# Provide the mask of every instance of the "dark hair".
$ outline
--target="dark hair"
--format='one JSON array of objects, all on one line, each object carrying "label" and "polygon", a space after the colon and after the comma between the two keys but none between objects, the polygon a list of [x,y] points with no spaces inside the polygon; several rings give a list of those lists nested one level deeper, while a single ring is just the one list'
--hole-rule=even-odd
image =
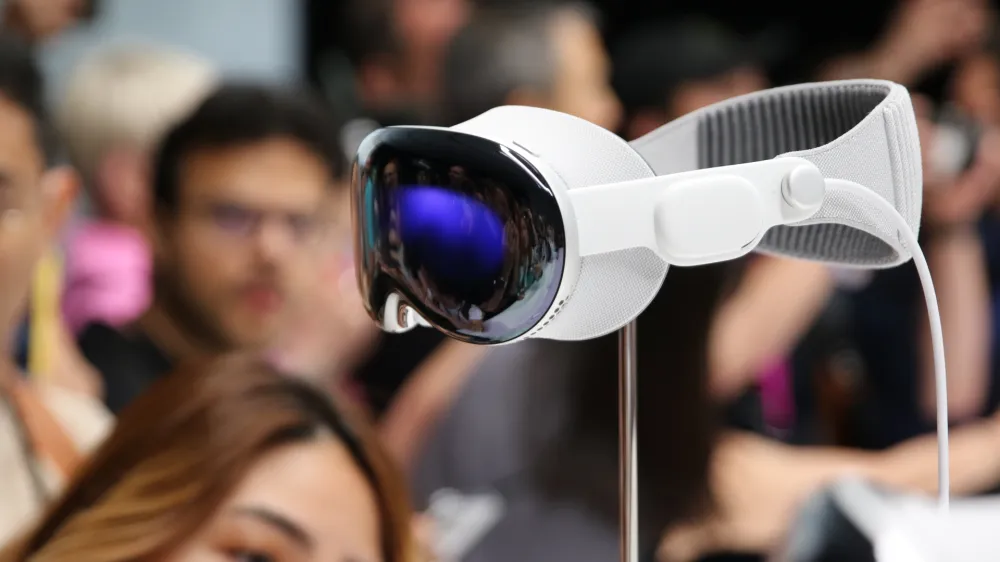
[{"label": "dark hair", "polygon": [[56,162],[58,145],[46,106],[44,79],[29,45],[15,36],[5,32],[0,34],[0,94],[27,112],[35,122],[38,147],[48,166]]},{"label": "dark hair", "polygon": [[357,69],[375,57],[394,57],[402,54],[402,47],[393,16],[395,10],[392,4],[393,0],[346,0],[343,5],[344,18],[347,22],[344,51],[352,66]]},{"label": "dark hair", "polygon": [[[708,391],[708,338],[711,322],[734,272],[728,263],[694,268],[672,267],[660,292],[639,318],[637,329],[637,409],[640,542],[644,551],[653,548],[666,528],[704,513],[713,507],[709,486],[709,465],[719,418]],[[618,395],[619,337],[617,333],[582,343],[547,342],[554,364],[571,365],[567,379],[553,383],[552,392],[568,393],[570,408],[566,430],[552,443],[548,443],[538,470],[543,489],[551,496],[582,502],[613,526],[617,524],[619,504],[618,471]],[[542,391],[538,401],[552,400]],[[536,412],[544,420],[544,403]]]},{"label": "dark hair", "polygon": [[198,150],[241,146],[280,137],[290,137],[302,143],[326,162],[332,179],[342,179],[346,172],[346,158],[339,141],[339,125],[321,102],[303,92],[288,92],[259,86],[234,84],[221,87],[198,107],[195,112],[169,132],[159,146],[155,159],[153,177],[155,204],[157,212],[174,212],[178,204],[178,176],[184,159]]},{"label": "dark hair", "polygon": [[34,559],[55,562],[77,560],[130,561],[162,556],[202,528],[260,457],[279,447],[331,435],[344,445],[369,484],[378,509],[385,562],[405,562],[411,558],[411,513],[402,481],[369,429],[345,417],[325,395],[308,383],[281,375],[261,362],[238,358],[193,362],[161,380],[122,413],[113,432],[30,535],[0,556],[6,562]]},{"label": "dark hair", "polygon": [[454,37],[447,48],[443,67],[442,102],[443,120],[450,125],[470,119],[496,106],[503,105],[510,94],[519,88],[529,88],[544,92],[551,88],[556,63],[551,28],[554,18],[563,13],[577,13],[596,23],[596,14],[586,4],[541,2],[537,4],[522,2],[500,4],[477,10],[469,22]]},{"label": "dark hair", "polygon": [[613,72],[612,83],[627,113],[634,113],[643,110],[665,111],[680,86],[689,82],[716,78],[744,66],[764,67],[776,60],[784,47],[781,34],[763,32],[751,37],[740,36],[718,22],[702,17],[689,17],[677,21],[651,23],[636,27],[619,40],[612,51]]}]

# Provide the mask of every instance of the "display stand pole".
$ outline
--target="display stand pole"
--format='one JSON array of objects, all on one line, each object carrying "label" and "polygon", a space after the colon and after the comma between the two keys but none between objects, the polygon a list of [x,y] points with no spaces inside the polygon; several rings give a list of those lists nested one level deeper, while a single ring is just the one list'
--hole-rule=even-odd
[{"label": "display stand pole", "polygon": [[620,446],[619,461],[620,495],[620,562],[639,562],[638,509],[637,444],[636,421],[637,351],[637,320],[634,320],[619,331],[619,442]]}]

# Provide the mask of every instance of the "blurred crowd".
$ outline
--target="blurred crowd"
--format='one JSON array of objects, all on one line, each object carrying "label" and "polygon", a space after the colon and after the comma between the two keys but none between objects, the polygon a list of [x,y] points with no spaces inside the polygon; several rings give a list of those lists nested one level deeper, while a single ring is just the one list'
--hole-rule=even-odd
[{"label": "blurred crowd", "polygon": [[[351,160],[363,136],[379,127],[406,124],[453,126],[498,105],[526,105],[566,112],[632,140],[703,106],[785,83],[862,78],[889,79],[911,88],[919,123],[925,185],[920,239],[937,290],[947,351],[952,492],[961,495],[1000,494],[1000,37],[995,8],[988,0],[900,0],[786,8],[766,3],[734,9],[683,2],[668,16],[621,5],[550,0],[344,0],[310,13],[309,29],[325,30],[304,83],[276,85],[229,76],[201,54],[168,44],[141,41],[86,52],[53,103],[36,59],[46,43],[101,12],[88,0],[6,0],[0,16],[0,339],[10,344],[0,367],[0,562],[174,560],[414,562],[605,561],[618,559],[618,345],[615,335],[574,343],[531,340],[495,349],[447,340],[433,330],[382,335],[367,315],[357,288],[351,208]],[[644,562],[764,560],[783,544],[802,503],[845,475],[859,475],[887,487],[930,496],[937,490],[934,372],[927,317],[913,264],[873,273],[755,254],[732,263],[671,269],[661,292],[638,320],[640,543]],[[533,278],[561,245],[531,210],[514,207],[500,238],[526,252],[503,265],[504,278]],[[438,299],[433,306],[463,309],[472,327],[485,320],[464,302],[447,300],[421,268],[403,272],[414,290]],[[463,169],[427,182],[463,185]],[[504,195],[477,191],[485,206]]]}]

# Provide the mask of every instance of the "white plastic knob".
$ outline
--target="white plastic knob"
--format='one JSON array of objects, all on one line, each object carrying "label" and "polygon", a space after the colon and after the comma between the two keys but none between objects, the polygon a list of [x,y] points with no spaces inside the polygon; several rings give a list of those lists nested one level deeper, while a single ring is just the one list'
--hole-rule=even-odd
[{"label": "white plastic knob", "polygon": [[392,333],[404,333],[414,328],[418,324],[414,320],[413,315],[415,314],[410,307],[401,301],[398,294],[392,292],[387,298],[383,308],[382,319],[382,329],[387,332]]},{"label": "white plastic knob", "polygon": [[825,179],[817,168],[813,166],[798,166],[786,175],[782,183],[782,196],[786,203],[796,209],[803,210],[811,210],[819,208],[823,203],[825,196]]}]

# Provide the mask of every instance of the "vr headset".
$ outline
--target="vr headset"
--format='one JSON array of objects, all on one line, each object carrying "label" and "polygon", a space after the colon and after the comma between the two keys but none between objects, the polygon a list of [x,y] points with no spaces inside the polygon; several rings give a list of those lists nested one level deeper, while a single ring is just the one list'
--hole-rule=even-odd
[{"label": "vr headset", "polygon": [[693,266],[738,258],[754,250],[848,267],[887,268],[915,259],[929,308],[936,363],[943,505],[947,498],[947,433],[943,346],[933,285],[917,243],[922,197],[922,173],[916,122],[908,92],[901,85],[872,79],[785,86],[737,98],[696,111],[629,143],[602,128],[572,116],[539,108],[499,107],[452,128],[392,127],[374,131],[361,143],[354,166],[352,200],[356,228],[358,281],[369,315],[388,332],[403,332],[419,325],[434,327],[452,338],[476,344],[500,345],[531,338],[586,341],[615,331],[637,317],[658,293],[670,265]]}]

